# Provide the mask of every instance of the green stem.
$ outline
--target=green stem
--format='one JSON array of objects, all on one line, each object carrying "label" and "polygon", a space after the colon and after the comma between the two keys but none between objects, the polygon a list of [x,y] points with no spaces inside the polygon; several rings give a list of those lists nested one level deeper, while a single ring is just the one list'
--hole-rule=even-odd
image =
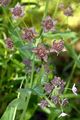
[{"label": "green stem", "polygon": [[[22,113],[20,120],[24,120],[24,119],[28,106],[31,96],[31,92],[30,92],[27,98],[25,107]],[[33,81],[34,69],[34,59],[32,63],[32,69],[31,78],[30,85],[30,89],[32,87]]]},{"label": "green stem", "polygon": [[65,88],[64,93],[66,93],[67,89],[69,86],[70,82],[72,79],[74,72],[76,68],[77,62],[79,60],[80,56],[80,54],[77,58],[77,60],[76,60],[72,69],[72,71],[68,80],[68,82]]},{"label": "green stem", "polygon": [[[16,105],[14,112],[12,120],[15,120],[17,108],[17,107]],[[24,80],[24,78],[21,82],[19,89],[20,88],[21,90]],[[20,94],[21,93],[18,93],[17,98],[19,98]]]},{"label": "green stem", "polygon": [[[49,0],[46,0],[45,10],[44,13],[43,18],[44,20],[47,15],[48,11]],[[43,31],[43,29],[40,30],[40,36],[39,34],[40,38],[39,36],[41,42]]]},{"label": "green stem", "polygon": [[47,15],[48,11],[49,0],[46,0],[46,4],[44,13],[43,17],[44,19]]},{"label": "green stem", "polygon": [[57,0],[56,8],[55,9],[53,17],[54,16],[55,17],[57,13],[58,7],[60,0]]}]

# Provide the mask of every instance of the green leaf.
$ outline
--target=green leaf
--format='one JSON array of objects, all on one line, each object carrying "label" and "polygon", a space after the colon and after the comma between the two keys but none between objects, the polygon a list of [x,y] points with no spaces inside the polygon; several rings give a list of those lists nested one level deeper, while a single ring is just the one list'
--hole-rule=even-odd
[{"label": "green leaf", "polygon": [[9,108],[8,106],[7,108],[0,120],[14,120],[14,118],[15,108],[11,107]]},{"label": "green leaf", "polygon": [[26,98],[24,97],[27,97],[32,91],[32,89],[28,88],[22,88],[18,89],[18,92],[20,92],[20,97],[24,99]]},{"label": "green leaf", "polygon": [[25,99],[17,98],[15,99],[10,103],[8,107],[10,108],[13,107],[13,108],[17,107],[17,110],[21,110],[24,109],[25,103]]},{"label": "green leaf", "polygon": [[51,34],[53,33],[44,33],[43,36],[44,37],[48,38],[53,39],[57,37],[60,37],[66,39],[72,38],[73,40],[78,39],[75,32],[67,31],[65,32],[58,32]]},{"label": "green leaf", "polygon": [[34,86],[36,87],[32,88],[34,93],[41,97],[42,96],[44,96],[44,91],[42,86]]},{"label": "green leaf", "polygon": [[25,105],[26,104],[24,99],[18,98],[17,98],[13,100],[8,106],[6,110],[0,120],[14,120],[15,119],[16,111],[16,110],[20,110],[24,109]]}]

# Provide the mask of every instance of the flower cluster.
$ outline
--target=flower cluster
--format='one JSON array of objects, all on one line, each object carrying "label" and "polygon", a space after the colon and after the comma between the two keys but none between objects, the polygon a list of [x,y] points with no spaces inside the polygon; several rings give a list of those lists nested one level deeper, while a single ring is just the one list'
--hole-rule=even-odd
[{"label": "flower cluster", "polygon": [[48,102],[44,99],[42,100],[41,101],[38,105],[40,105],[40,106],[42,109],[48,106]]},{"label": "flower cluster", "polygon": [[30,42],[35,38],[37,34],[34,28],[33,27],[31,28],[25,28],[23,31],[22,38],[27,41],[31,41]]},{"label": "flower cluster", "polygon": [[38,57],[46,62],[47,62],[48,54],[47,56],[48,52],[48,51],[43,44],[38,44],[37,48],[33,49],[33,52],[37,54]]},{"label": "flower cluster", "polygon": [[[45,46],[45,45],[39,43],[36,48],[31,51],[33,52],[37,55],[39,59],[44,60],[46,63],[48,59],[48,54],[54,52],[52,53],[56,52],[58,55],[62,50],[63,52],[64,44],[63,40],[58,40],[60,41],[54,41],[53,44],[51,48],[47,50]],[[31,42],[35,39],[36,41],[37,34],[34,28],[35,27],[32,27],[28,28],[24,28],[22,31],[22,36],[21,34],[22,39],[26,41],[27,42]],[[44,32],[54,31],[55,29],[55,28],[57,21],[52,19],[50,16],[48,16],[42,21],[42,25]],[[23,6],[20,5],[20,3],[17,3],[14,8],[11,8],[11,12],[14,19],[16,19],[20,17],[24,16],[25,12],[24,14],[24,10]]]},{"label": "flower cluster", "polygon": [[59,41],[54,40],[53,42],[52,49],[51,47],[50,52],[54,52],[58,54],[62,51],[64,51],[64,41],[62,40],[57,40]]},{"label": "flower cluster", "polygon": [[[60,105],[65,106],[68,102],[67,98],[63,99],[60,98],[60,96],[63,92],[65,84],[65,83],[60,77],[56,77],[56,75],[53,80],[51,80],[48,84],[47,82],[44,86],[44,91],[45,91],[48,96],[49,94],[49,98],[55,105],[59,105],[60,107]],[[42,109],[44,107],[42,106],[47,107],[48,105],[49,104],[45,104],[45,106],[42,104],[42,101],[40,105]]]},{"label": "flower cluster", "polygon": [[73,16],[73,10],[71,6],[65,7],[63,3],[60,3],[58,7],[59,9],[63,11],[64,15],[69,16]]},{"label": "flower cluster", "polygon": [[7,48],[12,49],[14,45],[12,39],[10,38],[8,38],[5,40]]},{"label": "flower cluster", "polygon": [[46,62],[47,62],[49,52],[50,53],[57,53],[57,56],[61,51],[65,51],[64,45],[64,41],[62,40],[60,40],[56,41],[56,39],[53,43],[52,47],[50,49],[46,49],[46,47],[42,44],[38,44],[36,48],[34,49],[33,50],[34,54],[35,52],[38,57]]},{"label": "flower cluster", "polygon": [[59,10],[64,10],[64,4],[62,3],[61,2],[58,6]]},{"label": "flower cluster", "polygon": [[10,9],[12,14],[13,18],[16,19],[20,17],[23,17],[25,13],[24,12],[24,7],[22,6],[18,3],[17,3],[14,8],[12,8]]},{"label": "flower cluster", "polygon": [[72,16],[73,14],[73,10],[71,6],[69,7],[67,7],[64,11],[64,15],[68,16]]},{"label": "flower cluster", "polygon": [[57,22],[58,21],[54,20],[49,16],[47,16],[42,22],[42,24],[44,32],[53,31],[55,31],[55,26]]},{"label": "flower cluster", "polygon": [[9,4],[11,0],[0,0],[0,5],[5,6]]},{"label": "flower cluster", "polygon": [[[46,94],[51,102],[56,106],[61,107],[62,106],[63,107],[67,105],[69,103],[67,98],[60,97],[62,96],[65,89],[65,82],[59,77],[55,76],[53,80],[51,80],[48,84],[47,82],[44,86],[45,95]],[[44,109],[44,108],[49,106],[49,104],[47,100],[44,99],[42,100],[41,101],[39,104],[42,109]],[[75,87],[75,83],[72,87],[72,89],[71,89],[75,96],[76,94],[77,96],[77,88]]]}]

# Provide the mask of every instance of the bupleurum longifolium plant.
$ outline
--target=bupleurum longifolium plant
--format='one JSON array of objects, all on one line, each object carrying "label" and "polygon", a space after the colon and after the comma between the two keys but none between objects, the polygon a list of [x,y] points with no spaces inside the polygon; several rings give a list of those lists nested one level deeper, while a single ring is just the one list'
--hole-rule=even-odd
[{"label": "bupleurum longifolium plant", "polygon": [[[80,91],[79,87],[80,83],[80,39],[79,41],[80,33],[80,16],[79,18],[80,12],[79,13],[80,7],[79,8],[80,2],[73,0],[69,1],[59,0],[0,0],[0,58],[0,67],[1,71],[0,84],[0,99],[1,97],[0,104],[0,112],[1,120],[55,120],[59,119],[78,120],[80,119],[80,109],[79,105],[80,99],[79,91]],[[76,28],[69,25],[74,25],[74,18],[79,22]],[[78,21],[77,15],[78,11],[79,12],[78,16],[79,20]],[[69,23],[70,20],[70,24]]]}]

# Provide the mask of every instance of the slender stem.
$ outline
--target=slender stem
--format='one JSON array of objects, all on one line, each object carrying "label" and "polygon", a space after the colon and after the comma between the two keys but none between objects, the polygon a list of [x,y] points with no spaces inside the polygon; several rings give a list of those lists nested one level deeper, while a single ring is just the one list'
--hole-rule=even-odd
[{"label": "slender stem", "polygon": [[74,73],[76,66],[76,62],[75,62],[70,76],[68,80],[68,82],[64,91],[64,94],[66,92],[69,85]]},{"label": "slender stem", "polygon": [[[30,12],[30,15],[31,25],[34,26],[33,21],[31,14]],[[31,10],[31,6],[29,5],[29,9]],[[30,0],[29,1],[30,4]]]},{"label": "slender stem", "polygon": [[80,54],[77,58],[77,60],[76,60],[72,69],[72,71],[68,80],[68,82],[64,91],[64,93],[66,93],[68,86],[69,88],[70,81],[71,81],[76,67],[77,63],[78,59],[79,61],[80,56]]},{"label": "slender stem", "polygon": [[58,7],[60,0],[57,0],[56,8],[55,9],[53,17],[54,16],[55,17],[57,13]]},{"label": "slender stem", "polygon": [[68,29],[68,15],[67,17],[67,31]]},{"label": "slender stem", "polygon": [[46,4],[44,13],[43,17],[44,19],[47,15],[48,11],[49,0],[46,0]]},{"label": "slender stem", "polygon": [[[17,108],[19,106],[16,106],[14,110],[14,112],[12,120],[15,120]],[[21,82],[19,89],[20,88],[21,90],[24,80],[24,78]],[[20,94],[21,93],[18,93],[17,98],[19,98]]]},{"label": "slender stem", "polygon": [[30,87],[31,89],[33,81],[34,69],[34,59],[32,62],[32,71],[31,78]]},{"label": "slender stem", "polygon": [[[30,92],[27,98],[26,104],[21,116],[20,120],[24,120],[25,114],[27,110],[28,106],[31,96],[31,92]],[[32,87],[33,81],[34,69],[34,59],[32,62],[32,69],[31,78],[30,85],[30,89]]]},{"label": "slender stem", "polygon": [[[46,0],[45,10],[44,13],[43,18],[44,20],[47,15],[48,11],[49,0]],[[40,30],[40,35],[39,36],[41,37],[39,37],[41,41],[41,38],[43,33],[43,29]]]}]

